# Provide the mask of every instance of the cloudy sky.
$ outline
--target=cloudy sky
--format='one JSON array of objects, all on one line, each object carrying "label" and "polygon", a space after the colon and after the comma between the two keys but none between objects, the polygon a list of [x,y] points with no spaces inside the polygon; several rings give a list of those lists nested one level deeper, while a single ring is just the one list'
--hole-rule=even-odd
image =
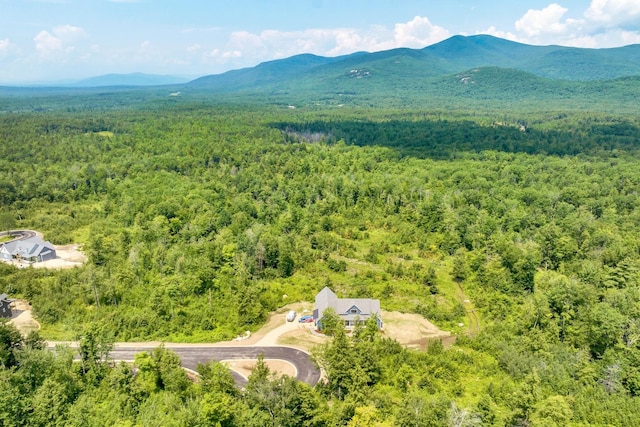
[{"label": "cloudy sky", "polygon": [[422,48],[455,35],[489,34],[529,44],[552,44],[596,48],[603,48],[640,43],[640,0],[559,0],[555,2],[531,0],[178,0],[0,0],[0,83],[18,83],[81,78],[110,73],[138,72],[195,76],[218,73],[300,53],[310,53],[332,56],[361,51],[376,51],[398,47]]}]

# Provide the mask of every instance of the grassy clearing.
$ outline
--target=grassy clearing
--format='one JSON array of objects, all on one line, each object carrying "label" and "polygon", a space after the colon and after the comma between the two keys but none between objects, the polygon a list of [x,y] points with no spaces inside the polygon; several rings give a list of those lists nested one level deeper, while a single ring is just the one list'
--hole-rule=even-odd
[{"label": "grassy clearing", "polygon": [[114,137],[114,133],[110,131],[100,131],[91,133],[89,134],[110,138]]}]

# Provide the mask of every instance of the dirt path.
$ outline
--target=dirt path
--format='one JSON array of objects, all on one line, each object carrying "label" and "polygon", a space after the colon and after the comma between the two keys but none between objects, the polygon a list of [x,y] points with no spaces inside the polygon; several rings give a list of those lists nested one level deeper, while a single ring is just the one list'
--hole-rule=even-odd
[{"label": "dirt path", "polygon": [[458,299],[464,306],[467,320],[466,329],[468,335],[474,336],[480,333],[480,321],[476,310],[474,305],[471,301],[467,296],[461,284],[462,283],[457,283],[458,290],[456,295]]}]

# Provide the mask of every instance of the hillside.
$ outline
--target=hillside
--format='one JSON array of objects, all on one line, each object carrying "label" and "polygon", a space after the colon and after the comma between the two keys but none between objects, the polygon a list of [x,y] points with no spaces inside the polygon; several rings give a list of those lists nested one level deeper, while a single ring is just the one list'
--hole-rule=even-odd
[{"label": "hillside", "polygon": [[555,46],[535,46],[518,43],[486,35],[472,36],[455,36],[436,44],[420,49],[401,48],[372,53],[361,52],[336,58],[329,58],[312,55],[299,55],[285,59],[266,62],[252,68],[232,71],[223,74],[202,77],[189,83],[190,87],[223,88],[261,88],[265,85],[280,84],[310,76],[337,77],[355,70],[371,68],[386,76],[405,77],[440,77],[479,67],[491,67],[508,68],[528,72],[541,77],[578,81],[605,80],[628,76],[640,75],[640,45],[632,45],[619,48],[603,49],[586,49]]},{"label": "hillside", "polygon": [[[402,48],[372,53],[358,53],[335,58],[326,58],[313,55],[302,55],[261,64],[255,67],[197,79],[186,85],[186,92],[202,96],[226,94],[254,101],[310,105],[332,105],[417,107],[426,102],[434,102],[442,106],[456,105],[457,100],[467,107],[478,102],[497,108],[505,101],[515,102],[522,106],[531,106],[541,101],[548,107],[588,109],[596,98],[603,108],[635,108],[635,102],[620,102],[620,94],[637,93],[636,85],[628,77],[640,76],[640,45],[608,49],[584,49],[555,46],[533,46],[509,41],[485,35],[471,37],[457,36],[423,49]],[[474,79],[468,77],[482,70]]]}]

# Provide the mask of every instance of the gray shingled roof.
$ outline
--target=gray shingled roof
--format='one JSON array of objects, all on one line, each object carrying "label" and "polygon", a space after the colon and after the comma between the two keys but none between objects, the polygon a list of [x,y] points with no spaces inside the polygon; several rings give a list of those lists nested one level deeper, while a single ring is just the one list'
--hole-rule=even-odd
[{"label": "gray shingled roof", "polygon": [[22,258],[26,258],[37,257],[41,255],[45,255],[54,250],[53,246],[50,242],[46,242],[36,236],[22,240],[15,240],[4,244],[4,248],[13,256],[19,256]]},{"label": "gray shingled roof", "polygon": [[[340,299],[328,287],[324,287],[316,296],[315,301],[314,319],[318,320],[322,318],[322,314],[325,309],[331,307],[343,318],[349,320],[353,320],[358,317],[367,317],[374,314],[381,315],[380,302],[376,299],[362,299],[348,298]],[[358,310],[358,314],[350,314],[351,307]]]}]

